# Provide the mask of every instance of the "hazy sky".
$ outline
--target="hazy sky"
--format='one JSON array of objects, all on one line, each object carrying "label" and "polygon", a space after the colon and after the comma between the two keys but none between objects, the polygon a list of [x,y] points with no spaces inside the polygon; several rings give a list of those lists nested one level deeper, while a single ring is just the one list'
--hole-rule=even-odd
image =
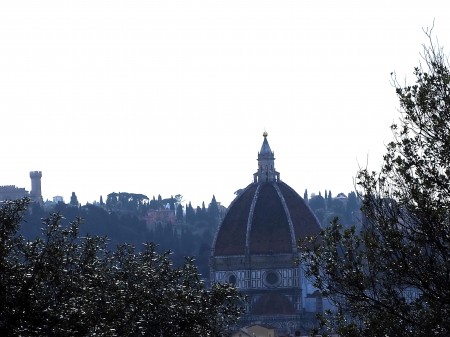
[{"label": "hazy sky", "polygon": [[43,170],[42,189],[44,200],[60,194],[67,203],[73,190],[81,203],[91,202],[111,192],[129,192],[166,197],[180,193],[195,205],[210,201],[213,194],[226,206],[234,197],[234,191],[249,184],[257,167],[257,154],[263,141],[262,132],[267,129],[269,143],[277,158],[275,164],[283,180],[303,195],[304,190],[314,193],[328,189],[334,194],[351,191],[358,166],[379,167],[385,144],[390,138],[389,126],[398,116],[398,102],[389,78],[394,70],[400,80],[414,81],[413,68],[419,64],[421,45],[427,42],[421,28],[435,24],[434,33],[450,52],[450,5],[445,1],[225,1],[117,1],[113,0],[39,1],[1,0],[0,5],[0,68],[1,158],[0,185],[14,185],[30,189],[29,170]]}]

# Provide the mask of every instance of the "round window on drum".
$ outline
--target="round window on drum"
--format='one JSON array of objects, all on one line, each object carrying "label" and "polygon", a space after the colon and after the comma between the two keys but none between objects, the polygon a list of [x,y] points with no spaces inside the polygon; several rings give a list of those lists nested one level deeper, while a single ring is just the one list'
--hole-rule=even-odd
[{"label": "round window on drum", "polygon": [[278,272],[270,271],[268,272],[266,272],[264,281],[267,286],[272,286],[270,287],[277,286],[280,282],[280,276]]},{"label": "round window on drum", "polygon": [[230,274],[232,275],[229,275],[228,280],[229,283],[233,285],[237,284],[236,283],[236,276],[234,274]]}]

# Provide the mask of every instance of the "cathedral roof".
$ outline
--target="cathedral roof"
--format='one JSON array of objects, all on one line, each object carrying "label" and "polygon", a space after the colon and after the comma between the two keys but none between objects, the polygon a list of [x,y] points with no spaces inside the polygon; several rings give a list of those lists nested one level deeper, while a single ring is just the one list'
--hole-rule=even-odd
[{"label": "cathedral roof", "polygon": [[265,294],[258,299],[254,305],[251,313],[257,315],[290,315],[295,314],[295,308],[286,296],[273,292]]},{"label": "cathedral roof", "polygon": [[321,230],[318,221],[303,199],[287,184],[279,180],[279,173],[274,170],[274,157],[267,140],[267,133],[265,133],[259,159],[262,153],[271,155],[270,161],[264,163],[264,166],[260,165],[258,171],[255,175],[255,181],[244,189],[233,201],[217,233],[212,253],[216,256],[256,254],[291,253],[297,252],[297,243],[298,239],[317,234]]}]

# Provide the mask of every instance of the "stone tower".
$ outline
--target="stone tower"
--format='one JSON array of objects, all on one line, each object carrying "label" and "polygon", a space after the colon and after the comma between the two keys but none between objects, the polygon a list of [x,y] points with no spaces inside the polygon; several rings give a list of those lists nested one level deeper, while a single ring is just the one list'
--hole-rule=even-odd
[{"label": "stone tower", "polygon": [[30,197],[33,202],[38,202],[39,204],[43,204],[43,201],[41,189],[41,184],[42,172],[40,171],[31,171],[30,174],[31,182],[31,186]]}]

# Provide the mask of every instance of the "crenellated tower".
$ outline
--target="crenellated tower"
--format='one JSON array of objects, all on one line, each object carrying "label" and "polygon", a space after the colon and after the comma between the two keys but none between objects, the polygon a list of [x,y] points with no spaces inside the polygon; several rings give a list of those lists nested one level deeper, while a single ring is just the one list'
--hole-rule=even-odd
[{"label": "crenellated tower", "polygon": [[39,204],[43,204],[43,201],[41,189],[41,184],[42,172],[40,171],[31,171],[30,174],[31,182],[31,186],[30,197],[33,202],[38,202]]}]

